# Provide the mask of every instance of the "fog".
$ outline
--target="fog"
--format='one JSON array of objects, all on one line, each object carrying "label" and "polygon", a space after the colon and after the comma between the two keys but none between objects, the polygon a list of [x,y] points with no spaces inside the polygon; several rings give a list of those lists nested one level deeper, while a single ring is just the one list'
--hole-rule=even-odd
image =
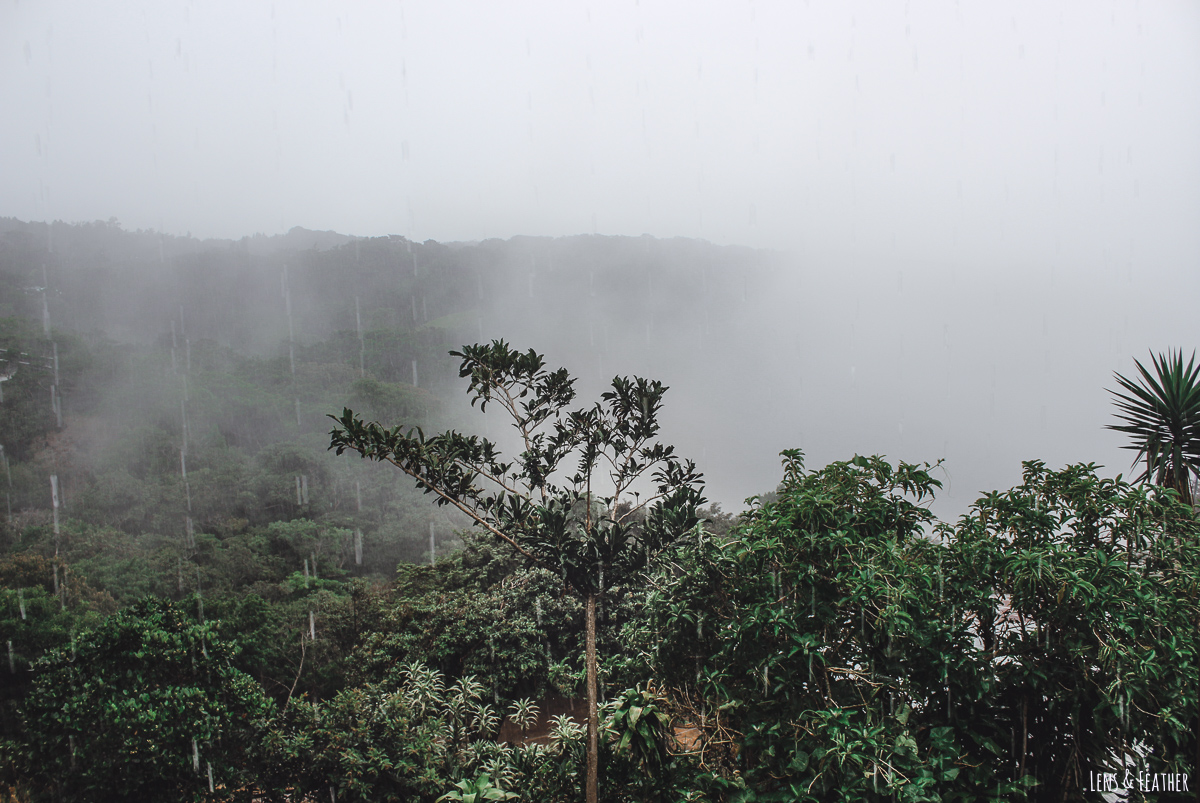
[{"label": "fog", "polygon": [[[707,472],[710,497],[730,507],[776,485],[780,449],[803,447],[812,466],[866,452],[911,461],[945,460],[939,514],[958,515],[982,492],[1016,483],[1022,460],[1103,463],[1113,475],[1129,467],[1105,388],[1151,351],[1195,347],[1200,218],[1200,10],[1192,3],[615,3],[593,4],[13,3],[0,9],[1,216],[27,221],[117,220],[126,231],[153,230],[172,237],[176,253],[203,251],[202,239],[284,234],[296,226],[360,237],[399,235],[408,243],[479,243],[494,238],[650,235],[646,260],[589,265],[577,248],[560,286],[535,252],[490,299],[477,331],[536,348],[579,374],[590,393],[611,373],[644,373],[670,384],[663,435]],[[544,312],[576,301],[597,273],[645,305],[595,303],[583,316]],[[119,340],[168,331],[165,311],[135,326],[116,317],[92,324]],[[257,353],[277,353],[284,338],[277,324],[236,345],[228,327],[215,338]],[[667,265],[698,292],[651,278]],[[169,289],[161,309],[193,303],[179,287]],[[307,338],[353,325],[310,322]],[[699,251],[674,237],[714,244]]]}]

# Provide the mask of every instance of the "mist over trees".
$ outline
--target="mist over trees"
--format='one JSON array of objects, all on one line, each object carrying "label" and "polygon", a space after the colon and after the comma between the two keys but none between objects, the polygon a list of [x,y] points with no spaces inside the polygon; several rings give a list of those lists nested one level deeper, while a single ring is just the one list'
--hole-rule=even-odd
[{"label": "mist over trees", "polygon": [[[487,537],[422,493],[398,470],[330,452],[330,427],[356,427],[408,455],[425,478],[466,480],[445,467],[486,440],[520,462],[515,472],[543,490],[542,466],[623,432],[556,395],[550,441],[522,442],[505,421],[471,408],[458,360],[470,354],[481,371],[504,338],[567,365],[583,399],[631,392],[625,414],[655,418],[655,437],[695,462],[713,490],[721,470],[689,424],[751,392],[731,366],[781,306],[770,294],[777,256],[696,241],[586,236],[447,244],[293,230],[287,236],[204,242],[101,223],[48,225],[0,220],[0,437],[5,503],[0,542],[0,791],[22,800],[582,800],[592,754],[599,800],[1091,800],[1131,772],[1134,793],[1150,800],[1194,790],[1197,720],[1200,524],[1177,492],[1100,476],[1096,464],[1026,462],[1017,486],[984,494],[956,521],[939,521],[928,506],[943,485],[940,465],[855,455],[813,469],[793,443],[781,443],[783,468],[739,516],[681,498],[679,527],[617,500],[582,532],[611,548],[594,567],[592,540],[571,541],[573,505],[490,507],[484,519],[516,542]],[[711,393],[700,399],[618,379],[680,370],[709,370]],[[591,685],[595,694],[592,749],[578,702]],[[465,495],[486,501],[490,482],[517,481],[501,470]],[[756,426],[745,413],[728,417],[729,438]]]}]

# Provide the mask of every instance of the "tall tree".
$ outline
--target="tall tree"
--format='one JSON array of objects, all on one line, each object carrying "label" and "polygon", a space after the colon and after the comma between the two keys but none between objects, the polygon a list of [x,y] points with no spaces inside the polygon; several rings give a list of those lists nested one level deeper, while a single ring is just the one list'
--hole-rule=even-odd
[{"label": "tall tree", "polygon": [[654,380],[614,377],[611,387],[593,406],[568,411],[575,398],[574,381],[564,368],[547,372],[542,356],[531,350],[521,354],[500,340],[466,347],[450,355],[461,358],[460,377],[469,378],[472,406],[498,404],[510,417],[524,449],[514,462],[505,462],[492,441],[452,430],[427,438],[420,429],[367,423],[346,408],[331,433],[331,449],[356,451],[363,457],[393,464],[414,479],[418,487],[466,514],[475,524],[511,546],[530,563],[553,570],[585,604],[586,678],[589,715],[586,801],[598,800],[598,705],[596,639],[597,610],[606,589],[626,582],[697,525],[703,480],[693,462],[679,459],[672,448],[657,441],[659,412],[666,387]]},{"label": "tall tree", "polygon": [[1152,481],[1161,486],[1175,489],[1185,503],[1192,504],[1191,476],[1200,476],[1200,366],[1195,366],[1195,351],[1185,368],[1181,350],[1151,356],[1156,377],[1135,359],[1142,380],[1136,383],[1118,373],[1114,375],[1125,392],[1112,391],[1119,411],[1116,416],[1125,423],[1110,425],[1106,428],[1130,434],[1134,443],[1123,447],[1136,451],[1135,464],[1145,457],[1145,468],[1137,482]]}]

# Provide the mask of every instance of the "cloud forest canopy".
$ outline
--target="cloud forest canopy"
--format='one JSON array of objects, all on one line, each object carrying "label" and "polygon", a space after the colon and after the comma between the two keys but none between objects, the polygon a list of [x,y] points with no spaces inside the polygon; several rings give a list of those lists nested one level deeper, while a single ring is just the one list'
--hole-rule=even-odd
[{"label": "cloud forest canopy", "polygon": [[[663,444],[690,427],[669,416],[696,400],[649,380],[593,388],[577,383],[600,407],[573,407],[575,386],[533,357],[487,345],[445,353],[479,331],[479,295],[502,296],[512,316],[576,317],[570,337],[592,348],[585,312],[630,305],[628,325],[609,332],[683,360],[735,352],[754,306],[753,272],[696,244],[582,237],[571,259],[598,247],[594,277],[567,259],[563,242],[535,241],[539,260],[531,271],[525,242],[450,247],[406,240],[350,241],[303,252],[259,250],[259,244],[198,248],[110,227],[38,227],[21,223],[0,236],[0,348],[17,353],[18,371],[0,384],[0,790],[19,799],[93,800],[139,788],[144,799],[325,799],[434,801],[448,794],[578,801],[587,780],[586,695],[590,673],[596,686],[597,795],[611,800],[1078,799],[1101,773],[1194,773],[1197,674],[1196,514],[1171,493],[1101,476],[1097,466],[1028,464],[1017,487],[984,495],[957,521],[937,521],[930,495],[939,490],[934,466],[860,457],[807,469],[797,450],[741,518],[694,506],[668,517],[649,515],[656,480],[590,505],[579,460],[592,444],[640,439],[657,420],[637,463],[662,457],[667,486],[697,472]],[[460,453],[546,489],[496,527],[541,560],[531,561],[494,534],[473,532],[390,468],[330,453],[325,415],[348,407],[421,458]],[[468,436],[452,400],[503,375],[530,383],[513,408],[546,436],[484,458],[485,439]],[[669,305],[691,292],[709,299],[710,325],[665,336]],[[115,279],[154,273],[162,294],[137,295],[142,317],[129,316]],[[588,661],[588,591],[596,594],[594,667]],[[709,364],[712,394],[738,376]],[[141,759],[124,767],[111,746],[122,743]],[[712,349],[670,350],[704,334]],[[428,478],[466,480],[442,463]],[[647,279],[632,295],[619,290],[629,277]],[[729,426],[731,437],[753,438],[749,426]]]}]

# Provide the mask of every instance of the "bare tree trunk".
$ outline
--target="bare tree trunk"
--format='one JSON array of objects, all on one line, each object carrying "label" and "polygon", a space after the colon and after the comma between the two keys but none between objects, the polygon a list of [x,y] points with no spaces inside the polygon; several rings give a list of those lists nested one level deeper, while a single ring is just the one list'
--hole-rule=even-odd
[{"label": "bare tree trunk", "polygon": [[598,803],[598,714],[596,632],[596,593],[590,593],[586,599],[586,678],[588,705],[587,750],[587,768],[585,794],[586,803]]}]

